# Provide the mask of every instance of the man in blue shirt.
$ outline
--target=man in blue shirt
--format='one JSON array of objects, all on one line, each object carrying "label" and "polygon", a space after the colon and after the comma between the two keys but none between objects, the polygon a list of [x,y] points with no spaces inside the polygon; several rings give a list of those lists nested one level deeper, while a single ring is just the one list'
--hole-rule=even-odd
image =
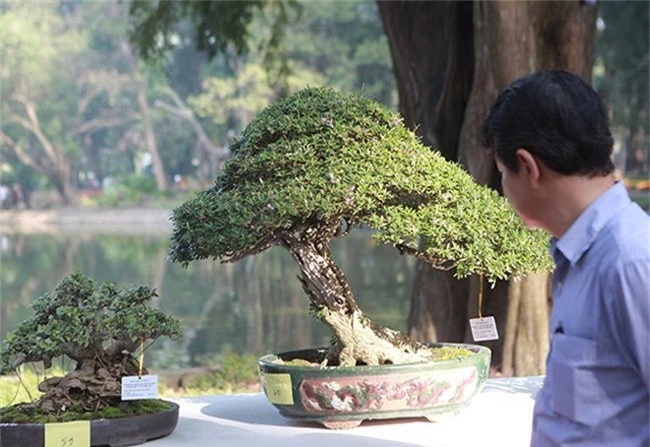
[{"label": "man in blue shirt", "polygon": [[527,226],[547,229],[552,234],[551,253],[557,265],[553,275],[553,307],[550,319],[550,348],[547,359],[547,374],[535,404],[531,445],[535,447],[550,446],[650,446],[650,217],[630,199],[623,184],[615,181],[611,159],[613,141],[609,128],[606,108],[596,92],[576,75],[561,71],[546,71],[519,78],[499,95],[483,125],[483,143],[492,150],[502,178],[503,191]]}]

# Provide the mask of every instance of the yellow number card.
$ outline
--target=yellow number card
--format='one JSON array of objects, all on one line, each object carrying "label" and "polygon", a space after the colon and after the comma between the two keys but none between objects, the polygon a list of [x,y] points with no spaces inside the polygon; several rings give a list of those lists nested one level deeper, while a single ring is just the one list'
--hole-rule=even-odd
[{"label": "yellow number card", "polygon": [[90,447],[91,443],[90,428],[90,421],[73,421],[75,422],[45,424],[45,447]]},{"label": "yellow number card", "polygon": [[276,404],[292,405],[294,403],[291,382],[290,374],[264,374],[264,380],[268,402]]}]

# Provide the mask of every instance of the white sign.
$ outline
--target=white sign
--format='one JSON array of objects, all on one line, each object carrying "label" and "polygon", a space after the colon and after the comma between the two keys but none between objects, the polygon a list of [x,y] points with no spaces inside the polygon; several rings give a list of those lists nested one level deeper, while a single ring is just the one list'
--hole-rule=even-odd
[{"label": "white sign", "polygon": [[158,375],[145,375],[143,376],[132,376],[122,377],[121,388],[121,400],[156,399],[158,396]]},{"label": "white sign", "polygon": [[493,316],[487,316],[489,317],[477,318],[469,319],[472,335],[475,342],[482,341],[496,340],[499,338],[496,325],[495,320]]}]

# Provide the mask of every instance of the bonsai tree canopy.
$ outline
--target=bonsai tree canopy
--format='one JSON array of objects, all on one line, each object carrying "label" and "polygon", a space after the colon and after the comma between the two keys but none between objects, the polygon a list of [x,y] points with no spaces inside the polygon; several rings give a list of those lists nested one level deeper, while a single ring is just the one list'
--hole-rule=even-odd
[{"label": "bonsai tree canopy", "polygon": [[454,269],[459,278],[478,272],[491,281],[550,269],[546,234],[526,229],[507,202],[496,192],[478,184],[458,165],[447,161],[439,154],[424,146],[416,135],[405,127],[400,116],[377,103],[361,96],[340,93],[328,88],[308,88],[272,104],[260,113],[231,145],[232,156],[214,185],[174,210],[171,258],[185,265],[193,260],[211,258],[232,262],[277,245],[288,250],[300,267],[300,278],[315,315],[332,329],[335,339],[327,361],[344,365],[413,362],[426,360],[431,350],[400,333],[374,324],[357,306],[345,276],[330,257],[330,240],[363,225],[370,227],[379,242],[394,245],[400,253],[416,256],[441,269]]},{"label": "bonsai tree canopy", "polygon": [[141,340],[155,341],[159,336],[180,337],[179,321],[149,306],[150,299],[158,294],[144,285],[123,290],[108,282],[99,284],[78,272],[62,279],[52,293],[47,293],[33,302],[35,317],[22,322],[17,329],[6,336],[0,355],[0,375],[14,371],[21,364],[43,362],[46,369],[52,365],[53,359],[64,355],[77,362],[75,369],[64,376],[46,379],[38,387],[44,394],[34,405],[45,413],[53,413],[67,409],[94,411],[120,403],[121,377],[139,374],[139,364],[132,354],[141,346]]}]

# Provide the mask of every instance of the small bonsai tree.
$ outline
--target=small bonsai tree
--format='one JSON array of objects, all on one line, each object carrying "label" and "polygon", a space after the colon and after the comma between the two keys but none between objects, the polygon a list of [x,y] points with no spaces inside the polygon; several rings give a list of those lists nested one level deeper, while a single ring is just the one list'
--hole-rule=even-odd
[{"label": "small bonsai tree", "polygon": [[[50,368],[54,359],[64,355],[77,362],[74,370],[61,377],[48,378],[39,384],[39,389],[45,394],[32,405],[46,415],[66,410],[85,411],[95,411],[119,404],[121,392],[121,377],[139,374],[139,362],[132,354],[141,347],[141,340],[155,341],[159,336],[179,337],[179,321],[148,305],[151,298],[157,295],[155,291],[145,286],[121,289],[108,282],[99,284],[78,272],[63,278],[53,291],[38,298],[33,303],[34,317],[21,323],[17,329],[7,335],[0,356],[0,373],[5,374],[14,371],[22,364],[42,362],[45,368]],[[144,368],[142,374],[148,373]]]},{"label": "small bonsai tree", "polygon": [[405,334],[381,326],[370,319],[359,309],[346,277],[330,256],[330,240],[364,224],[374,230],[377,241],[394,245],[400,253],[412,255],[440,269],[454,269],[459,278],[478,272],[491,281],[550,268],[545,233],[528,231],[505,200],[494,191],[479,185],[460,167],[423,145],[417,137],[403,125],[401,117],[377,103],[359,96],[342,94],[327,88],[309,88],[272,104],[260,113],[231,144],[232,156],[214,185],[174,210],[170,258],[185,265],[193,260],[211,258],[232,262],[259,253],[276,245],[288,250],[300,268],[299,278],[310,301],[313,315],[332,329],[333,343],[325,360],[330,364],[346,365],[418,362],[429,359],[432,353],[429,348],[408,338]]}]

